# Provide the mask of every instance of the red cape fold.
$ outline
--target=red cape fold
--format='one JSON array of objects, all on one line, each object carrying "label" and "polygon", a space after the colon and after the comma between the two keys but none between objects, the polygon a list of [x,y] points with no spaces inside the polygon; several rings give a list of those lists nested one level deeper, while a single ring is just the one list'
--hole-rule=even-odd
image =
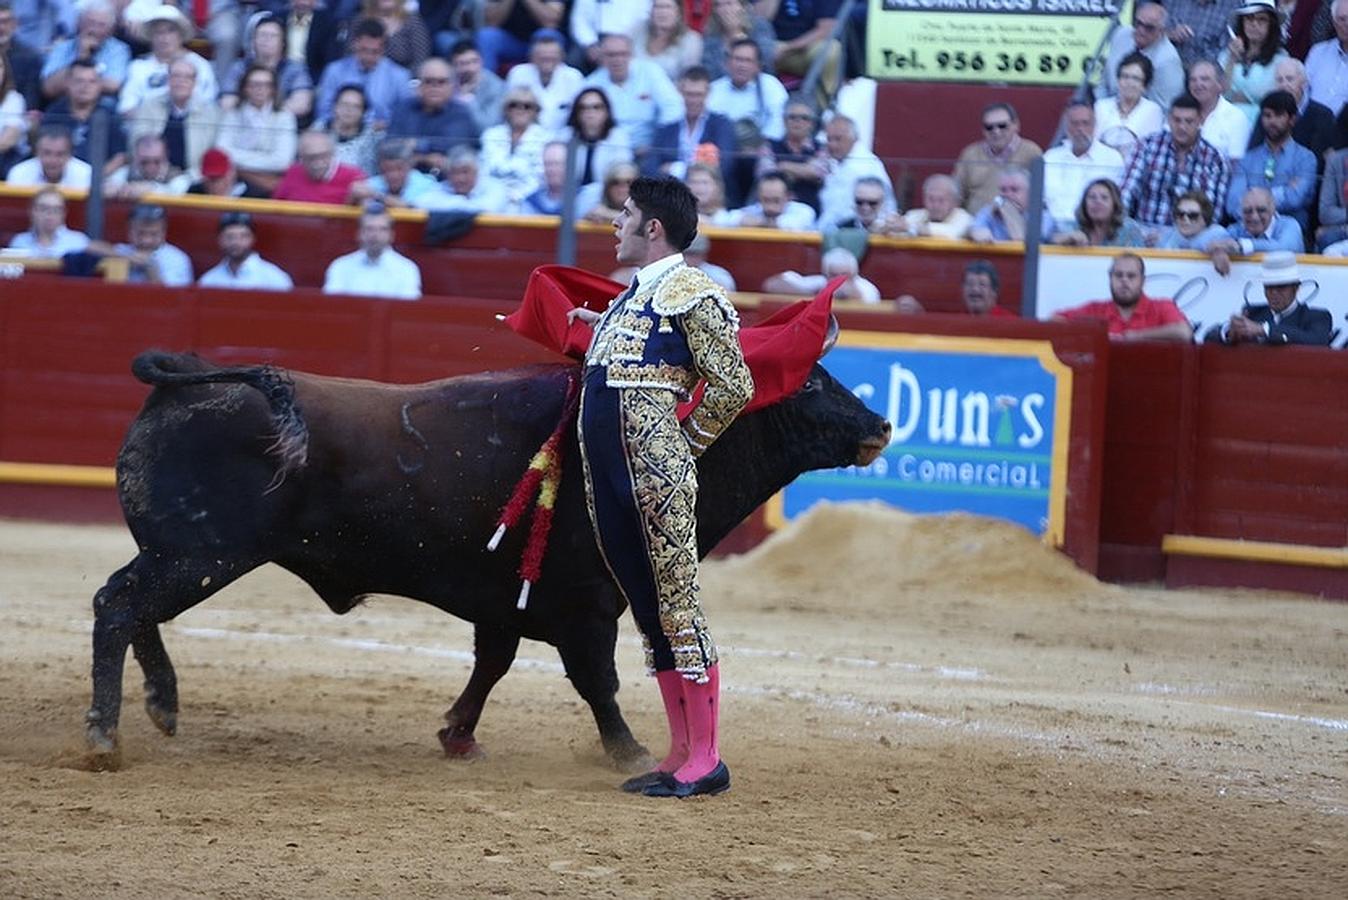
[{"label": "red cape fold", "polygon": [[[744,411],[748,412],[771,404],[799,390],[820,355],[829,324],[833,294],[845,280],[845,276],[832,279],[814,298],[789,305],[758,324],[740,329],[739,338],[755,384],[755,393]],[[566,314],[573,308],[582,306],[601,313],[611,301],[625,290],[625,286],[584,270],[560,265],[544,265],[532,271],[521,306],[504,320],[516,332],[554,351],[582,360],[592,334],[591,327],[578,321],[567,325]],[[700,385],[694,399],[678,409],[681,417],[695,406],[702,390]]]}]

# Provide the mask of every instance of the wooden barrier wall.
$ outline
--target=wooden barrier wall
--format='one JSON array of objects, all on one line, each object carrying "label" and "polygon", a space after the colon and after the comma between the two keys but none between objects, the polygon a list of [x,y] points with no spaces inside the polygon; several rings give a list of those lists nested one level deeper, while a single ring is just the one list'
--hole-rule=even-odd
[{"label": "wooden barrier wall", "polygon": [[[1097,373],[1074,402],[1074,432],[1095,436],[1072,451],[1083,464],[1069,488],[1073,508],[1068,547],[1084,566],[1111,580],[1165,580],[1171,584],[1228,583],[1284,588],[1348,598],[1348,391],[1348,353],[1310,348],[1231,348],[1152,344],[1108,344],[1099,327],[1015,321],[986,323],[955,316],[904,317],[853,311],[839,314],[845,328],[1055,339],[1060,357],[1079,371]],[[0,462],[109,466],[129,420],[147,391],[127,372],[131,355],[147,346],[193,349],[224,363],[265,361],[332,374],[412,381],[545,359],[548,354],[513,336],[493,318],[514,304],[488,299],[428,299],[411,304],[325,297],[309,289],[276,295],[118,286],[94,281],[45,279],[39,294],[23,281],[0,283]],[[110,477],[60,489],[21,483],[10,476],[0,484],[0,515],[112,518],[117,514]],[[740,549],[754,538],[748,534],[731,545]]]},{"label": "wooden barrier wall", "polygon": [[[440,247],[424,245],[425,213],[399,211],[395,216],[395,246],[420,265],[425,293],[437,296],[465,296],[514,301],[520,298],[529,273],[538,265],[555,262],[560,220],[554,217],[482,216],[466,235]],[[169,241],[187,252],[198,275],[220,261],[215,228],[223,209],[245,209],[253,213],[259,254],[286,269],[299,287],[321,287],[326,266],[336,257],[356,249],[356,210],[352,208],[250,200],[223,201],[202,197],[156,197],[168,209]],[[933,311],[962,312],[960,289],[963,267],[972,259],[989,258],[997,265],[1003,286],[1001,304],[1018,311],[1024,266],[1020,249],[1008,246],[988,247],[929,239],[900,240],[876,238],[861,267],[888,300],[906,292],[916,295]],[[731,270],[741,290],[758,291],[766,278],[786,269],[815,274],[820,270],[820,237],[811,233],[788,233],[759,229],[707,229],[712,242],[711,260]],[[614,268],[612,229],[595,225],[578,225],[578,266],[606,274]],[[7,245],[13,234],[29,227],[28,203],[32,193],[0,185],[0,246]],[[105,238],[124,242],[128,204],[111,202],[107,207]],[[85,202],[73,194],[68,199],[68,223],[75,229],[85,228]]]}]

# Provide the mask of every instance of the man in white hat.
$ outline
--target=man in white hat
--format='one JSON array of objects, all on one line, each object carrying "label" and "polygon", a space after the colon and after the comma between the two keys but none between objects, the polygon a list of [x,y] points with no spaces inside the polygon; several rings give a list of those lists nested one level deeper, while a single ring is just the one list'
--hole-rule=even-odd
[{"label": "man in white hat", "polygon": [[1238,313],[1232,315],[1227,323],[1212,328],[1205,336],[1205,341],[1230,344],[1251,343],[1279,345],[1292,344],[1327,346],[1331,339],[1332,321],[1329,311],[1307,307],[1296,296],[1302,283],[1295,254],[1285,251],[1276,251],[1265,254],[1258,278],[1263,287],[1266,304],[1248,304]]},{"label": "man in white hat", "polygon": [[168,91],[168,70],[170,63],[181,57],[191,63],[197,74],[193,97],[196,102],[214,103],[218,94],[218,83],[210,64],[198,54],[185,49],[185,44],[194,35],[194,27],[180,9],[167,3],[150,10],[144,21],[152,52],[133,61],[128,68],[126,80],[119,95],[118,111],[125,115],[138,106],[148,97],[166,95]]}]

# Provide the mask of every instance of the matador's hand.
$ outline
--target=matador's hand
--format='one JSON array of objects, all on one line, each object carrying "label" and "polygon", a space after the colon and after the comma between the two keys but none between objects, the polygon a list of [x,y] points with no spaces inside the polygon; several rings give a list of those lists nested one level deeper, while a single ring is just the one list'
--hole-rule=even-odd
[{"label": "matador's hand", "polygon": [[581,320],[583,323],[592,325],[599,320],[600,314],[592,310],[581,307],[575,307],[567,312],[567,321],[569,326],[577,319]]}]

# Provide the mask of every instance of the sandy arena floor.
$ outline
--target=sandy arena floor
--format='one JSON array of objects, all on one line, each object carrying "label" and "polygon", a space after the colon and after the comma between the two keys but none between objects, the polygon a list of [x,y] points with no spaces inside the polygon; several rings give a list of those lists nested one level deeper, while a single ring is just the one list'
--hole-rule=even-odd
[{"label": "sandy arena floor", "polygon": [[[468,674],[471,632],[464,623],[409,601],[382,597],[339,619],[293,577],[274,567],[252,574],[162,629],[179,674],[183,706],[177,738],[160,737],[141,710],[139,669],[128,661],[122,772],[81,770],[92,593],[133,551],[124,529],[0,523],[0,897],[302,898],[615,897],[1348,897],[1348,606],[1261,592],[1170,592],[1101,586],[1011,526],[959,517],[917,520],[873,507],[821,508],[748,556],[705,566],[705,605],[723,653],[723,753],[734,773],[730,794],[680,803],[625,796],[600,753],[592,721],[548,646],[525,643],[515,669],[496,690],[477,734],[490,755],[476,764],[444,760],[433,732]],[[619,649],[623,707],[636,733],[659,755],[665,744],[657,690],[643,675],[630,618]]]}]

